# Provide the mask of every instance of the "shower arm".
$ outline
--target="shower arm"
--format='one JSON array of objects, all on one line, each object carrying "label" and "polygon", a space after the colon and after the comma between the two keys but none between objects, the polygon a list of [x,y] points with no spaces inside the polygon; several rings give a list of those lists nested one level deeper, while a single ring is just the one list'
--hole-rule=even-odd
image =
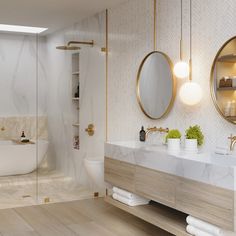
[{"label": "shower arm", "polygon": [[91,41],[87,42],[89,41],[69,41],[67,45],[70,46],[72,44],[78,44],[89,45],[94,46],[94,41],[93,40]]}]

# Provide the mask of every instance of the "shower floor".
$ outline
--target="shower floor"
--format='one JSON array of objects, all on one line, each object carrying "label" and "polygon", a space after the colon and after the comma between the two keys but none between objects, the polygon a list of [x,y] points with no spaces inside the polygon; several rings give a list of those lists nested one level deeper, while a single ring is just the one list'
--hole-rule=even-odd
[{"label": "shower floor", "polygon": [[52,203],[69,201],[87,199],[94,197],[94,193],[90,190],[74,182],[72,178],[65,176],[59,172],[55,171],[45,172],[39,173],[38,178],[38,183],[37,185],[36,173],[18,176],[0,177],[0,209],[12,208],[26,206],[42,204],[47,203]]}]

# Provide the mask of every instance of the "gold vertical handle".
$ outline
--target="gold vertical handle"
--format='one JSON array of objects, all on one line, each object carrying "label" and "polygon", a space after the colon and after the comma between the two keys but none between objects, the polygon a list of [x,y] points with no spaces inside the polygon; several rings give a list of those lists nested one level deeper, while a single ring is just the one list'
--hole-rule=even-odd
[{"label": "gold vertical handle", "polygon": [[93,136],[95,132],[95,128],[93,124],[89,124],[87,128],[85,130],[88,134],[89,136]]}]

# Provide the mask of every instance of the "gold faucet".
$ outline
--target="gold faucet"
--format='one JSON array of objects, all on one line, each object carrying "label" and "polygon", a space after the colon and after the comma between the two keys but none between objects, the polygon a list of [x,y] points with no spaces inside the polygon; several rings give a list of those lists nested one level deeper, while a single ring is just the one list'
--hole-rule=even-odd
[{"label": "gold faucet", "polygon": [[169,128],[165,128],[165,129],[161,127],[159,128],[158,129],[155,125],[155,127],[149,128],[147,128],[146,137],[147,138],[149,134],[154,132],[167,133],[169,132]]},{"label": "gold faucet", "polygon": [[230,147],[230,151],[233,151],[235,143],[236,143],[236,136],[233,136],[232,133],[230,137],[227,138],[231,140]]}]

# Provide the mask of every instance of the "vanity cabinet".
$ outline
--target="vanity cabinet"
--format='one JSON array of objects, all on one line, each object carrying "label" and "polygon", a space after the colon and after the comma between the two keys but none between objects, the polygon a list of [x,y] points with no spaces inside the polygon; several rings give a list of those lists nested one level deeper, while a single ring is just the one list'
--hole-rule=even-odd
[{"label": "vanity cabinet", "polygon": [[185,178],[179,177],[176,180],[176,192],[175,196],[176,200],[175,208],[181,211],[211,223],[230,230],[233,230],[234,226],[234,192],[229,190],[224,189],[207,184],[194,181]]},{"label": "vanity cabinet", "polygon": [[174,175],[132,164],[105,157],[105,181],[111,184],[152,200],[182,212],[196,217],[223,228],[234,231],[235,230],[234,201],[234,191],[228,190],[211,185],[176,176]]},{"label": "vanity cabinet", "polygon": [[174,207],[175,205],[175,182],[173,176],[167,175],[169,174],[162,173],[142,167],[137,166],[136,168],[135,179],[135,192],[139,195],[145,196],[145,197],[169,206]]},{"label": "vanity cabinet", "polygon": [[104,175],[105,181],[106,181],[114,185],[115,186],[134,192],[134,188],[135,168],[136,170],[135,166],[125,162],[114,160],[109,158],[105,158],[104,171]]}]

